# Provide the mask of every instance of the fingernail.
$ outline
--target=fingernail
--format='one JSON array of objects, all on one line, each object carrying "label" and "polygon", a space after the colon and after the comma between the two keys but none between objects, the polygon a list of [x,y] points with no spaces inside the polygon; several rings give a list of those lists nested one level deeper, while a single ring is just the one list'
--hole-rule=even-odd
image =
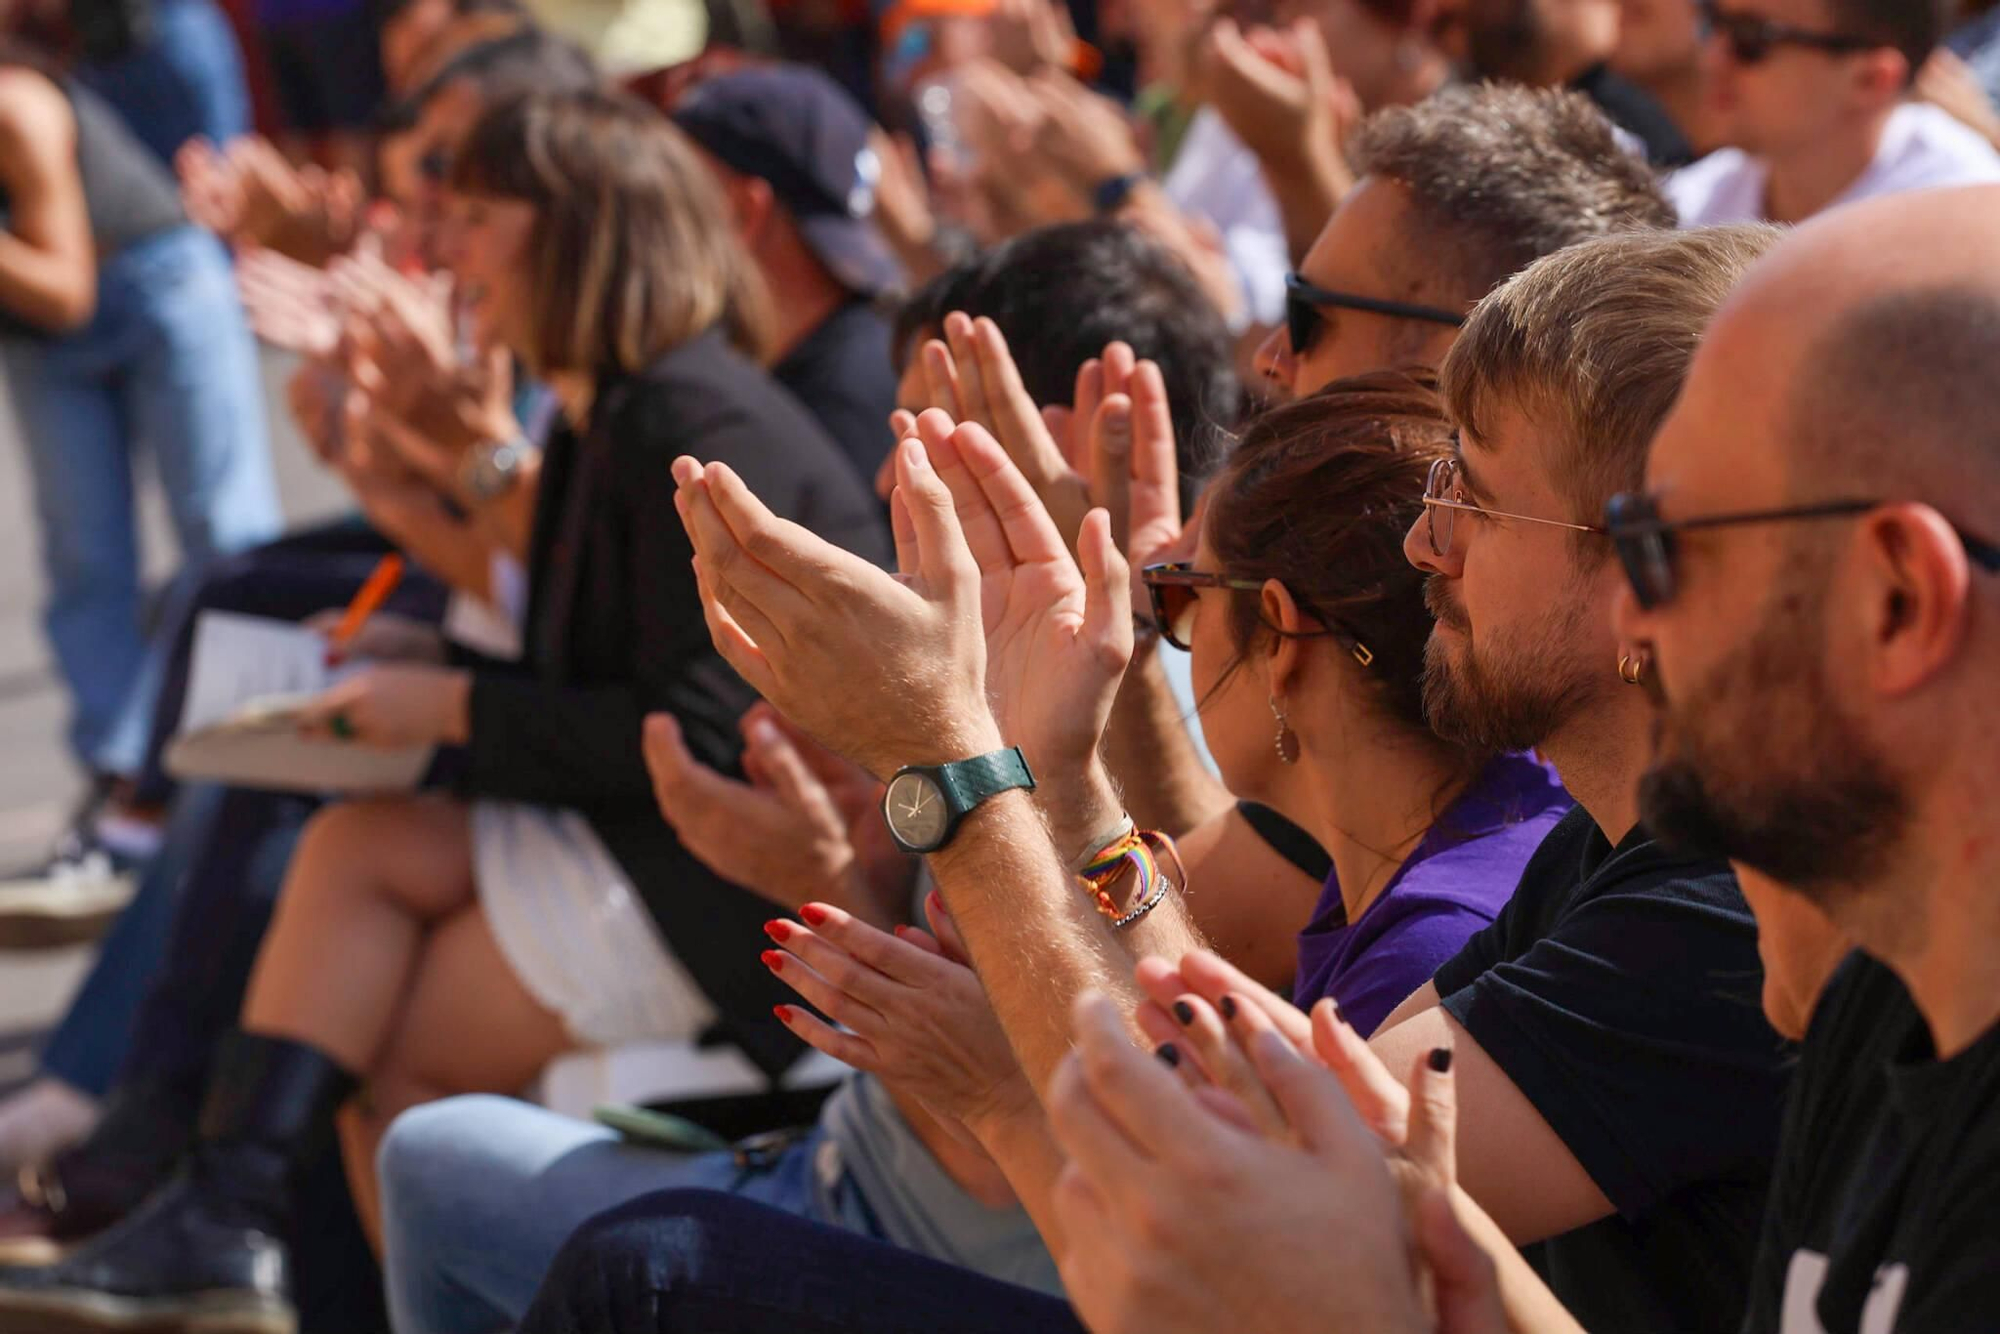
[{"label": "fingernail", "polygon": [[1233,995],[1225,994],[1218,1003],[1218,1008],[1223,1017],[1227,1020],[1234,1020],[1238,1011],[1238,1007]]},{"label": "fingernail", "polygon": [[764,924],[763,930],[771,939],[781,944],[788,939],[791,930],[790,924],[782,920],[773,920]]},{"label": "fingernail", "polygon": [[1183,1026],[1190,1025],[1194,1021],[1195,1015],[1191,1005],[1185,999],[1174,1002],[1172,1009],[1176,1018]]},{"label": "fingernail", "polygon": [[911,929],[903,925],[898,925],[893,928],[893,934],[900,939],[908,939],[907,934]]},{"label": "fingernail", "polygon": [[909,438],[904,441],[902,446],[906,462],[911,468],[920,470],[928,467],[928,458],[924,447],[919,439]]},{"label": "fingernail", "polygon": [[1343,1025],[1347,1022],[1335,998],[1330,995],[1323,998],[1331,1009],[1335,1020]]},{"label": "fingernail", "polygon": [[825,908],[817,904],[807,904],[800,909],[799,915],[808,924],[816,927],[824,924],[828,919],[828,914]]},{"label": "fingernail", "polygon": [[1429,1054],[1428,1063],[1432,1071],[1441,1074],[1446,1073],[1450,1070],[1453,1059],[1453,1049],[1446,1047],[1434,1048]]},{"label": "fingernail", "polygon": [[789,1023],[791,1019],[792,1007],[781,1004],[773,1007],[773,1013],[780,1022]]},{"label": "fingernail", "polygon": [[780,970],[785,956],[782,952],[774,950],[767,950],[762,952],[760,957],[765,966],[775,972]]},{"label": "fingernail", "polygon": [[1163,1043],[1156,1050],[1155,1055],[1164,1064],[1170,1068],[1177,1068],[1181,1062],[1181,1054],[1176,1046],[1172,1043]]}]

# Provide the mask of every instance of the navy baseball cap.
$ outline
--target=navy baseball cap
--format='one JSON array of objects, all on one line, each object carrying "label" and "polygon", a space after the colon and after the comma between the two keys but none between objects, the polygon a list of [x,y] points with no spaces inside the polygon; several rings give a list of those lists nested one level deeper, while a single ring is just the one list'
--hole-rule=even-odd
[{"label": "navy baseball cap", "polygon": [[677,105],[671,118],[691,139],[734,172],[764,180],[800,228],[804,240],[841,283],[858,294],[871,297],[902,284],[902,271],[872,222],[881,165],[869,141],[870,121],[848,93],[822,72],[798,65],[780,64],[738,70],[697,84]]}]

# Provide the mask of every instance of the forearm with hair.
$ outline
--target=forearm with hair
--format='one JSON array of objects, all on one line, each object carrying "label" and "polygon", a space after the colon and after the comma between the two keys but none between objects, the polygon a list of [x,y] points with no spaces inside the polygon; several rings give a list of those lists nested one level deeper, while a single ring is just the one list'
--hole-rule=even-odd
[{"label": "forearm with hair", "polygon": [[1033,1087],[1040,1093],[1070,1046],[1070,1006],[1086,989],[1108,993],[1129,1011],[1141,1000],[1126,950],[1064,865],[1029,794],[1017,789],[990,799],[968,816],[949,845],[927,859],[937,888],[966,942],[995,1013]]},{"label": "forearm with hair", "polygon": [[1141,828],[1159,829],[1178,838],[1233,805],[1235,800],[1204,766],[1156,653],[1141,651],[1128,671],[1113,707],[1102,748],[1105,761],[1124,794],[1127,808]]}]

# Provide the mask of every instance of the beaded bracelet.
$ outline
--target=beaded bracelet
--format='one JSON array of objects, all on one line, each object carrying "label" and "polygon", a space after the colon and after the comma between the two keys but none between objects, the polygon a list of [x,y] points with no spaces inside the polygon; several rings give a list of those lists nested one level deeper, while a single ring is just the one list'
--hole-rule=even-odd
[{"label": "beaded bracelet", "polygon": [[[1187,873],[1172,838],[1162,832],[1131,830],[1094,856],[1078,876],[1084,888],[1094,896],[1099,910],[1117,930],[1131,926],[1153,911],[1176,882],[1163,872],[1162,857],[1171,862],[1176,876],[1184,887]],[[1137,873],[1137,898],[1131,910],[1122,914],[1107,889],[1129,864]]]}]

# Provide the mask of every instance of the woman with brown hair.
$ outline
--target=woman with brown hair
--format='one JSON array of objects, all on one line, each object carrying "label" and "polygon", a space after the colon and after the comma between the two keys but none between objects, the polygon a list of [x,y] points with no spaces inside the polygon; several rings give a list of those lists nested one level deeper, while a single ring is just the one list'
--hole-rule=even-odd
[{"label": "woman with brown hair", "polygon": [[364,1221],[373,1221],[373,1145],[396,1112],[447,1093],[518,1090],[553,1056],[579,1045],[720,1031],[767,1070],[782,1069],[796,1048],[769,1016],[775,985],[736,942],[753,938],[767,911],[688,857],[657,813],[640,745],[647,712],[673,713],[690,745],[725,766],[735,757],[737,720],[754,696],[710,647],[667,465],[678,452],[723,452],[800,521],[871,559],[886,554],[878,508],[830,442],[748,357],[756,331],[754,274],[730,237],[711,176],[674,129],[644,105],[606,93],[533,95],[486,115],[456,159],[447,204],[448,257],[480,341],[506,349],[554,391],[564,415],[537,464],[502,408],[393,415],[434,423],[426,444],[464,454],[465,502],[498,533],[517,532],[529,577],[521,663],[410,661],[375,666],[344,682],[313,706],[314,729],[352,745],[451,747],[458,761],[453,792],[342,803],[316,817],[296,853],[235,1034],[218,1057],[196,1145],[182,1173],[125,1220],[53,1268],[12,1273],[0,1286],[0,1326],[33,1312],[66,1328],[287,1332],[295,1324],[286,1289],[289,1170],[340,1106],[343,1147]]}]

